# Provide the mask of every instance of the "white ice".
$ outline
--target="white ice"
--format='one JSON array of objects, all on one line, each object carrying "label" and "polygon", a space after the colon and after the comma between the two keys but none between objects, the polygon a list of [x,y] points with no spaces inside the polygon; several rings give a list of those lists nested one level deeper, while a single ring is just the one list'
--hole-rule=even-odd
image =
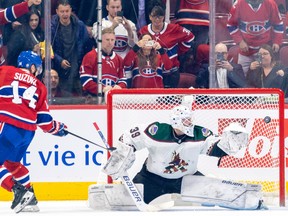
[{"label": "white ice", "polygon": [[[75,216],[109,216],[156,216],[178,216],[184,214],[191,216],[257,216],[287,216],[288,212],[288,207],[270,207],[269,210],[242,211],[232,210],[217,207],[183,206],[176,206],[172,208],[167,210],[163,210],[159,212],[140,212],[136,210],[126,211],[93,210],[87,207],[87,201],[39,201],[38,205],[41,211],[37,213],[24,212],[16,214],[19,216],[25,216],[29,215],[34,216],[42,215],[40,216]],[[11,202],[4,201],[6,202],[0,201],[0,216],[9,216],[16,215],[10,208]]]}]

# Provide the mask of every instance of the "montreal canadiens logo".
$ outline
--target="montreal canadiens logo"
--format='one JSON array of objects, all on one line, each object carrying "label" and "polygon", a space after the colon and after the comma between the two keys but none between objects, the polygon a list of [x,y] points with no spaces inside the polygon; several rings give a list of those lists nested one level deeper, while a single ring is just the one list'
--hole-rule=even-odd
[{"label": "montreal canadiens logo", "polygon": [[121,36],[117,36],[119,37],[116,37],[115,45],[114,47],[114,51],[118,52],[122,52],[125,51],[128,45],[128,37]]},{"label": "montreal canadiens logo", "polygon": [[255,21],[257,22],[249,22],[251,23],[247,24],[246,29],[247,33],[251,35],[259,35],[264,33],[267,29],[266,30],[265,25],[263,22],[259,22]]},{"label": "montreal canadiens logo", "polygon": [[106,86],[108,85],[109,86],[113,86],[117,83],[113,80],[108,78],[103,78],[101,81],[102,84]]},{"label": "montreal canadiens logo", "polygon": [[143,68],[140,72],[141,76],[146,77],[154,77],[156,75],[156,71],[153,69],[149,67],[145,68]]}]

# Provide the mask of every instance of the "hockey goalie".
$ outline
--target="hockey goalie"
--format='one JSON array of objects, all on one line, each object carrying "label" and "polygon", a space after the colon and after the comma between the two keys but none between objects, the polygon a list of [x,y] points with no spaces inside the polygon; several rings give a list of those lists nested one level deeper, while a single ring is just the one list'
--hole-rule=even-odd
[{"label": "hockey goalie", "polygon": [[112,154],[103,168],[103,172],[110,176],[115,180],[130,168],[135,160],[135,152],[144,148],[148,149],[148,155],[141,169],[136,175],[132,181],[136,184],[143,184],[143,199],[147,204],[159,197],[166,194],[180,194],[182,200],[191,202],[200,203],[204,205],[215,205],[232,209],[248,209],[250,210],[263,209],[264,205],[262,200],[261,185],[249,184],[207,177],[197,170],[198,159],[200,154],[204,154],[221,159],[223,157],[227,155],[233,156],[247,146],[248,140],[248,134],[245,128],[235,121],[224,129],[221,136],[216,136],[209,129],[193,124],[193,112],[186,106],[180,105],[173,108],[170,117],[170,124],[157,122],[154,122],[147,126],[139,125],[123,133],[115,146],[117,149]]}]

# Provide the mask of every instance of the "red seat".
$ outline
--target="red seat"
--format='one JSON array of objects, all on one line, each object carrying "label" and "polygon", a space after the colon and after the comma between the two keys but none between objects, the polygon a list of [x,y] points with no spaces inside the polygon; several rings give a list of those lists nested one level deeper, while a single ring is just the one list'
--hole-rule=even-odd
[{"label": "red seat", "polygon": [[233,0],[218,0],[214,2],[216,3],[215,13],[218,14],[229,14],[230,11],[233,4]]},{"label": "red seat", "polygon": [[216,16],[215,19],[215,39],[216,43],[222,42],[223,43],[227,45],[233,45],[235,44],[228,30],[227,25],[228,15],[222,15],[220,16]]},{"label": "red seat", "polygon": [[279,55],[279,59],[281,63],[285,66],[288,66],[288,60],[287,62],[288,52],[288,46],[284,46],[280,48]]},{"label": "red seat", "polygon": [[228,49],[228,59],[229,61],[237,64],[238,63],[238,59],[239,47],[238,45],[235,45],[231,47]]},{"label": "red seat", "polygon": [[178,86],[178,88],[186,88],[195,87],[196,79],[196,75],[189,73],[180,73],[180,78]]}]

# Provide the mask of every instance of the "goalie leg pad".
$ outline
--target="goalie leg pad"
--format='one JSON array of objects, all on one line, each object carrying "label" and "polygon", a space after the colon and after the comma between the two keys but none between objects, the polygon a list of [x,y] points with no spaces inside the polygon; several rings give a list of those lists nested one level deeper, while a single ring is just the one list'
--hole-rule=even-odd
[{"label": "goalie leg pad", "polygon": [[[88,207],[97,210],[111,209],[118,210],[124,210],[132,208],[136,209],[135,203],[134,202],[129,194],[129,193],[123,184],[94,184],[89,186],[88,191]],[[143,184],[135,184],[139,192],[143,195]]]},{"label": "goalie leg pad", "polygon": [[227,208],[243,210],[250,210],[257,209],[262,201],[261,185],[241,183],[236,182],[227,180],[218,179],[202,176],[187,175],[183,177],[181,189],[181,196],[183,201],[187,201],[199,203],[209,206],[216,205]]}]

